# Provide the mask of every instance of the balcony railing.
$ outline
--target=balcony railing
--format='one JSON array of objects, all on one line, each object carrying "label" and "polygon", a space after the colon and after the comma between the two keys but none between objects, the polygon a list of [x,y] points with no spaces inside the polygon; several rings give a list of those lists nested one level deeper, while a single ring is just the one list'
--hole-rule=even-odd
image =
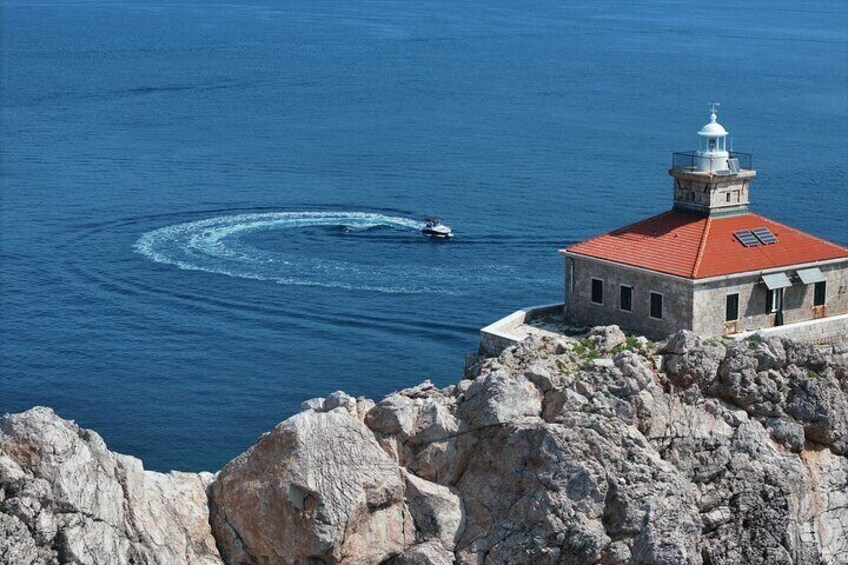
[{"label": "balcony railing", "polygon": [[[688,152],[677,152],[673,153],[672,165],[672,169],[688,171],[694,171],[698,170],[697,165],[699,157],[698,153],[694,151]],[[752,169],[752,154],[737,152],[729,152],[729,159],[737,159],[739,164],[739,169]]]}]

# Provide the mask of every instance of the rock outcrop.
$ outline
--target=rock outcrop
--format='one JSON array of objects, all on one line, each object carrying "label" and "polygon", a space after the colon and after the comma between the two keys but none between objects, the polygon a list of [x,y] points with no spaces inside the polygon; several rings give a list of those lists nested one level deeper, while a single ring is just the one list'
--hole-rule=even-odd
[{"label": "rock outcrop", "polygon": [[7,565],[86,564],[167,565],[178,563],[209,565],[222,563],[210,528],[206,488],[212,479],[212,475],[174,472],[167,474],[145,471],[139,459],[110,452],[99,435],[61,419],[48,408],[38,407],[21,414],[7,415],[0,419],[0,563]]},{"label": "rock outcrop", "polygon": [[281,423],[215,476],[143,472],[139,461],[108,452],[99,437],[38,408],[0,421],[0,563],[229,563],[234,564],[333,563],[440,564],[502,563],[615,564],[660,563],[847,563],[848,554],[848,344],[814,347],[780,339],[704,340],[682,331],[658,345],[611,328],[596,328],[584,339],[532,339],[493,358],[480,360],[460,383],[440,389],[428,382],[392,394],[377,403],[339,393],[305,402],[302,412]]}]

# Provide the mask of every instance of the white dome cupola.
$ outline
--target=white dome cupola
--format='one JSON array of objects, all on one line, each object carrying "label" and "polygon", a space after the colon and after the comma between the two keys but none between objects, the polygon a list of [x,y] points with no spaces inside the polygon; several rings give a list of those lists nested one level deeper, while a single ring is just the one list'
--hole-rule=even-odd
[{"label": "white dome cupola", "polygon": [[728,132],[717,120],[717,111],[718,103],[713,103],[711,109],[710,122],[703,126],[699,132],[700,144],[697,153],[696,166],[697,170],[708,172],[714,172],[728,169],[727,159],[731,156],[727,150],[727,142]]}]

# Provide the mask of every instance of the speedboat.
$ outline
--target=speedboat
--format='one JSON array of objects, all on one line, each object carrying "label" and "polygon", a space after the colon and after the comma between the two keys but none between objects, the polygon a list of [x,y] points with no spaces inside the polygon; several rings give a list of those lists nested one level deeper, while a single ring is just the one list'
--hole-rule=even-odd
[{"label": "speedboat", "polygon": [[453,236],[451,228],[443,224],[438,218],[432,217],[425,218],[425,226],[421,229],[421,233],[426,236],[431,238],[446,239]]}]

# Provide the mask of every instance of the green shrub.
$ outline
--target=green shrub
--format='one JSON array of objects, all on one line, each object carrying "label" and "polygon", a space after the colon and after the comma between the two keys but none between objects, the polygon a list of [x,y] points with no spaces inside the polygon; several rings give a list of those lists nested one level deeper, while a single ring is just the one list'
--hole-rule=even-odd
[{"label": "green shrub", "polygon": [[762,343],[763,345],[763,340],[760,335],[755,334],[747,338],[748,348],[752,350],[758,348]]}]

